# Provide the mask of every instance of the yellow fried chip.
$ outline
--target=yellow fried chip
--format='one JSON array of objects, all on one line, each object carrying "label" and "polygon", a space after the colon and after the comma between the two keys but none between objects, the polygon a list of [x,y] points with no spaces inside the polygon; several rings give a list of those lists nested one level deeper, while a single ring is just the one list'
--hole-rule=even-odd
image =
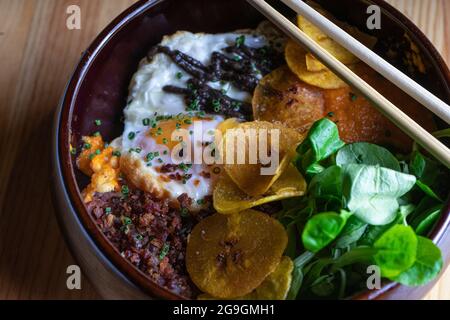
[{"label": "yellow fried chip", "polygon": [[[268,275],[266,279],[255,290],[248,294],[240,297],[235,298],[232,300],[285,300],[289,291],[292,279],[292,273],[294,265],[291,259],[287,256],[283,256],[275,271]],[[218,300],[218,299],[208,294],[202,294],[198,296],[198,300]]]},{"label": "yellow fried chip", "polygon": [[259,205],[292,197],[302,196],[306,190],[306,183],[303,177],[293,165],[289,163],[289,166],[274,183],[265,195],[251,197],[246,194],[236,186],[236,184],[230,179],[226,173],[222,173],[214,189],[213,196],[213,204],[216,211],[223,214],[230,214],[239,212]]},{"label": "yellow fried chip", "polygon": [[[297,18],[297,23],[300,29],[304,32],[313,40],[340,61],[345,64],[352,64],[358,62],[358,58],[336,42],[330,38],[314,25],[305,18],[299,15]],[[319,9],[319,13],[320,12],[329,19],[336,21],[331,15],[324,11]]]},{"label": "yellow fried chip", "polygon": [[202,220],[194,227],[188,241],[186,255],[186,268],[192,280],[200,290],[217,298],[236,298],[247,294],[259,286],[268,275],[275,270],[287,245],[287,235],[283,226],[275,219],[263,213],[253,210],[247,210],[238,214],[224,215],[217,213]]},{"label": "yellow fried chip", "polygon": [[308,71],[306,64],[306,51],[302,47],[291,40],[289,40],[286,46],[285,51],[285,55],[286,61],[291,71],[295,74],[302,80],[307,83],[324,89],[335,89],[340,88],[347,87],[347,84],[331,71],[327,70],[316,72]]},{"label": "yellow fried chip", "polygon": [[254,119],[267,121],[282,125],[296,130],[301,133],[306,133],[314,122],[325,116],[325,107],[323,91],[319,88],[310,85],[302,81],[286,66],[282,66],[262,78],[254,92],[252,103]]},{"label": "yellow fried chip", "polygon": [[310,53],[307,53],[305,56],[306,67],[308,71],[315,72],[323,71],[324,70],[328,70],[328,68],[324,65]]},{"label": "yellow fried chip", "polygon": [[289,291],[292,279],[292,273],[294,265],[291,259],[287,256],[283,256],[280,262],[275,271],[268,275],[268,277],[263,281],[261,285],[254,290],[246,300],[282,300],[286,299],[287,295]]},{"label": "yellow fried chip", "polygon": [[302,141],[303,135],[292,129],[264,121],[254,121],[240,124],[232,130],[227,132],[227,135],[223,139],[218,152],[223,155],[224,169],[240,189],[250,196],[257,196],[265,193],[285,169],[290,161],[297,144]]},{"label": "yellow fried chip", "polygon": [[[344,64],[355,64],[360,60],[350,52],[329,37],[313,24],[305,18],[299,15],[297,18],[297,23],[300,29],[323,48]],[[361,31],[357,28],[335,18],[328,12],[315,3],[310,2],[309,4],[314,7],[314,9],[333,22],[338,26],[358,40],[366,46],[371,49],[375,46],[378,39]],[[318,61],[311,60],[308,56],[306,61],[309,71],[317,71],[326,70],[326,67]],[[320,64],[314,64],[316,61]]]}]

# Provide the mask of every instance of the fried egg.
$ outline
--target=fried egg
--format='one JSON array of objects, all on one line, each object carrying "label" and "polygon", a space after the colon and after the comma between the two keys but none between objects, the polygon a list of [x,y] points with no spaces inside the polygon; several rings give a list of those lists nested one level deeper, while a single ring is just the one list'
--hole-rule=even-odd
[{"label": "fried egg", "polygon": [[[163,91],[163,86],[187,87],[186,81],[192,77],[169,58],[164,53],[157,53],[150,59],[143,59],[130,84],[129,102],[124,111],[124,131],[121,139],[114,143],[115,147],[121,149],[121,170],[126,179],[142,190],[163,197],[174,199],[185,193],[193,200],[191,209],[200,208],[204,198],[212,194],[215,177],[218,170],[215,166],[203,163],[175,162],[173,158],[181,141],[174,140],[173,132],[180,131],[187,132],[188,136],[182,143],[190,143],[192,149],[200,144],[204,148],[212,144],[214,137],[211,133],[225,119],[221,116],[189,112],[183,96]],[[192,33],[181,30],[173,35],[164,37],[160,44],[174,50],[178,50],[196,59],[205,65],[209,64],[212,53],[234,44],[239,35],[245,34],[245,45],[257,48],[269,45],[268,37],[253,31],[218,34]],[[207,83],[210,87],[225,92],[228,97],[242,101],[251,102],[251,94],[237,89],[230,82],[218,81]]]}]

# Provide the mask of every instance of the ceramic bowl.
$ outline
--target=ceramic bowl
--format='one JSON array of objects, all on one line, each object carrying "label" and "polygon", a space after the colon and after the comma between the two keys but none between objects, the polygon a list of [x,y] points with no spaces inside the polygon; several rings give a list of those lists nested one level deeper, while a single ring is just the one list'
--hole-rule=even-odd
[{"label": "ceramic bowl", "polygon": [[[83,204],[80,192],[89,181],[76,168],[74,156],[70,154],[69,145],[79,145],[81,137],[96,131],[94,119],[102,119],[102,134],[107,142],[120,135],[123,127],[121,121],[122,111],[126,103],[128,85],[141,60],[152,46],[160,42],[163,36],[179,30],[214,33],[254,27],[264,18],[243,0],[182,0],[148,0],[137,2],[108,25],[85,52],[68,84],[56,113],[53,142],[53,195],[59,223],[70,248],[85,274],[103,297],[108,298],[142,299],[151,298],[178,299],[182,298],[154,283],[124,258],[118,252],[99,230]],[[445,63],[431,43],[415,25],[395,9],[381,0],[355,0],[323,1],[319,2],[339,18],[359,27],[364,30],[367,17],[366,9],[371,3],[380,6],[382,11],[382,29],[371,32],[379,38],[378,53],[406,72],[410,72],[402,63],[405,34],[417,45],[428,70],[425,75],[409,74],[420,83],[445,101],[450,102],[450,75]],[[421,298],[431,287],[410,288],[387,282],[381,289],[356,295],[354,299],[370,299]],[[447,262],[450,245],[450,216],[448,206],[430,236],[441,247]],[[278,1],[274,2],[278,9],[293,17],[295,13],[290,11]],[[398,53],[395,57],[388,55],[389,49],[397,49]]]}]

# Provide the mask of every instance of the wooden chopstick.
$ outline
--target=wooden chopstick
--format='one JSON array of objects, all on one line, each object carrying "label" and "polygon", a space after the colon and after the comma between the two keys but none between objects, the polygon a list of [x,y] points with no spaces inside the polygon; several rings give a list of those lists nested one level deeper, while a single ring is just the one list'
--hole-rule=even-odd
[{"label": "wooden chopstick", "polygon": [[280,0],[299,14],[303,16],[307,19],[322,31],[365,63],[382,75],[388,80],[393,83],[410,96],[416,100],[448,124],[450,124],[450,106],[427,90],[374,52],[362,44],[345,31],[317,11],[306,3],[300,0]]},{"label": "wooden chopstick", "polygon": [[326,51],[310,38],[295,25],[263,0],[247,0],[248,2],[295,41],[306,48],[331,70],[356,89],[373,103],[378,110],[394,123],[403,131],[448,168],[450,168],[450,150],[443,144],[378,92],[343,64]]}]

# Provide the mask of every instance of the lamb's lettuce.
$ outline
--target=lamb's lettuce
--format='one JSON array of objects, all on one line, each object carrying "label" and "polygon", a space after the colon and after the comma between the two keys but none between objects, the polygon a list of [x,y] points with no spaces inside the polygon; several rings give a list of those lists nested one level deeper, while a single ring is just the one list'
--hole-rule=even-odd
[{"label": "lamb's lettuce", "polygon": [[346,200],[347,208],[355,214],[360,219],[372,225],[384,225],[393,221],[399,208],[398,199],[410,190],[414,186],[416,179],[414,176],[378,166],[354,164],[343,165],[343,195]]}]

